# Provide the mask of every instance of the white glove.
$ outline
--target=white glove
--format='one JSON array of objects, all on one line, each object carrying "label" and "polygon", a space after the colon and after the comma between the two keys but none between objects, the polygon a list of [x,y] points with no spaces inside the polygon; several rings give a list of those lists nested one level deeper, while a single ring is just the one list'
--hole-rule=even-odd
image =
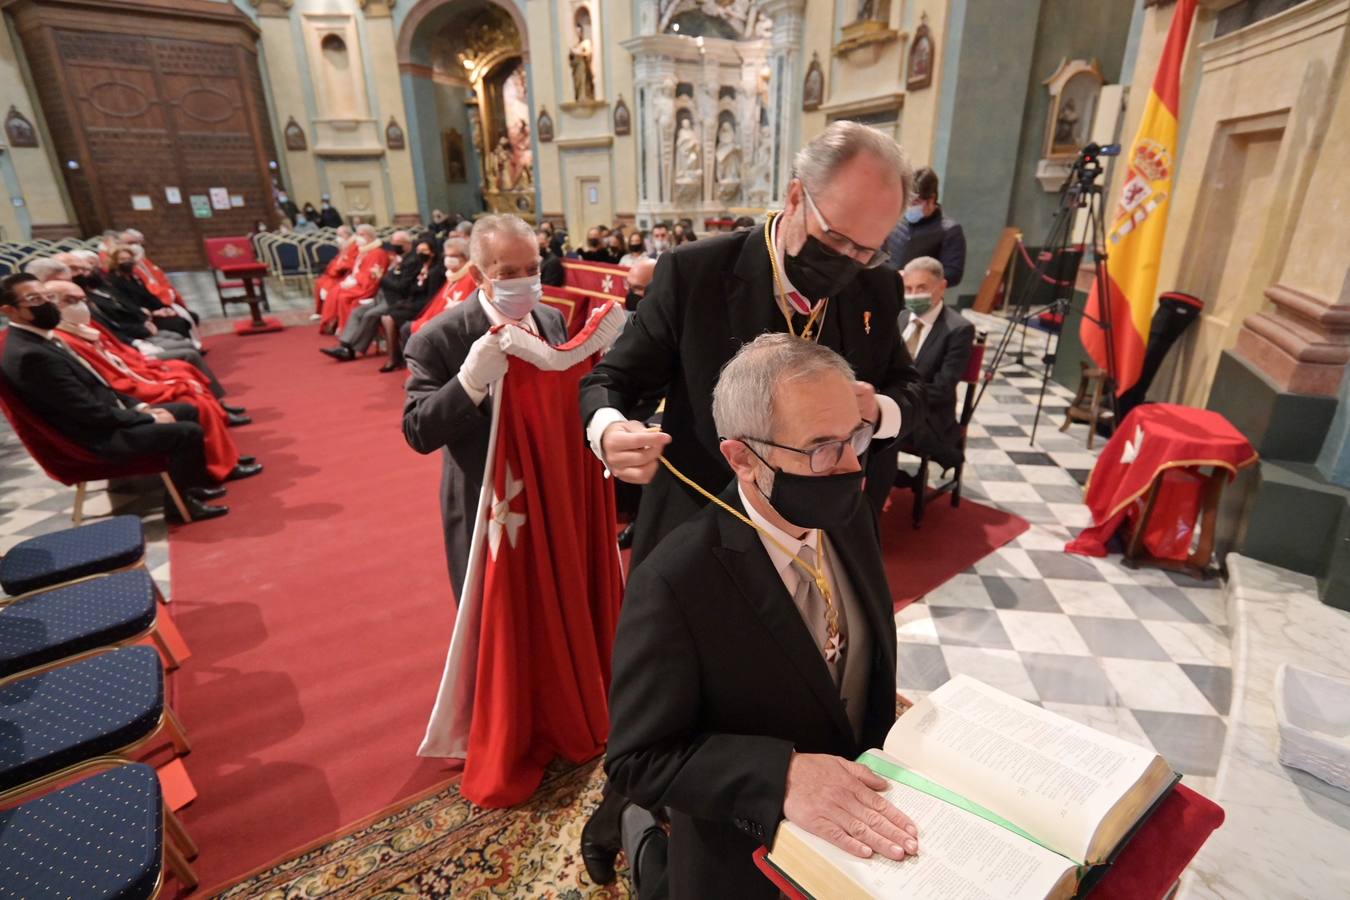
[{"label": "white glove", "polygon": [[147,341],[137,339],[133,341],[133,346],[145,356],[152,358],[157,358],[162,354],[162,349],[158,346]]},{"label": "white glove", "polygon": [[358,282],[354,276],[349,276],[340,283],[342,287],[350,289],[356,287]]},{"label": "white glove", "polygon": [[321,288],[319,292],[319,296],[321,301],[326,299],[329,291],[325,288]]},{"label": "white glove", "polygon": [[485,396],[490,385],[504,377],[508,369],[508,359],[501,347],[499,334],[489,331],[475,341],[457,375],[466,391],[476,398]]}]

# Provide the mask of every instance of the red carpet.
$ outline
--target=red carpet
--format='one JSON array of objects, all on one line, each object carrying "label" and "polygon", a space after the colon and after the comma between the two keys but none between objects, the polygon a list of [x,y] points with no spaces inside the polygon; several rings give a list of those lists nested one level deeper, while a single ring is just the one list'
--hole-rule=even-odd
[{"label": "red carpet", "polygon": [[439,456],[419,457],[405,445],[401,433],[402,375],[380,375],[376,358],[338,365],[315,351],[329,342],[307,326],[276,334],[212,338],[209,362],[255,423],[233,431],[243,453],[256,455],[266,468],[259,477],[229,484],[228,517],[174,529],[170,537],[173,613],[194,655],[171,680],[178,709],[194,745],[186,761],[200,798],[184,811],[185,823],[202,850],[196,867],[204,889],[219,885],[447,779],[454,772],[445,762],[415,757],[433,701],[452,627],[453,606],[442,546],[438,506]]},{"label": "red carpet", "polygon": [[919,530],[912,527],[913,491],[897,489],[891,492],[891,508],[883,514],[881,525],[884,564],[897,611],[935,588],[1026,531],[1030,524],[1021,517],[962,498],[959,506],[953,508],[948,495],[926,506],[923,522]]}]

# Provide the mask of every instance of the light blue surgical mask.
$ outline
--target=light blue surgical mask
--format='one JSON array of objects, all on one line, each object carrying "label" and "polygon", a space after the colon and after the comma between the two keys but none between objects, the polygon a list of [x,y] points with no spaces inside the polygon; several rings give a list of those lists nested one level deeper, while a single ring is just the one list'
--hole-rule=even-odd
[{"label": "light blue surgical mask", "polygon": [[932,306],[933,301],[931,293],[916,293],[905,295],[905,304],[914,316],[921,316],[927,312]]},{"label": "light blue surgical mask", "polygon": [[917,224],[924,216],[923,207],[920,205],[909,206],[904,215],[905,220],[911,224]]},{"label": "light blue surgical mask", "polygon": [[509,279],[492,280],[493,293],[490,302],[506,318],[515,321],[523,320],[535,308],[542,296],[541,280],[539,274]]}]

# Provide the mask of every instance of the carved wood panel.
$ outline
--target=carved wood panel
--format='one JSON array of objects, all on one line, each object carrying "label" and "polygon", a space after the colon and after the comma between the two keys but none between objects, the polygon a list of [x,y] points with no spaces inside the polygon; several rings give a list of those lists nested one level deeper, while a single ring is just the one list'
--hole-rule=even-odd
[{"label": "carved wood panel", "polygon": [[[20,5],[16,19],[82,230],[91,235],[108,228],[138,228],[146,234],[148,248],[157,262],[170,269],[203,267],[202,238],[248,232],[259,219],[274,225],[269,160],[275,159],[258,69],[255,40],[246,23],[176,19],[169,15],[144,15],[134,1],[103,6],[88,22],[53,16],[36,1]],[[212,188],[223,188],[244,205],[212,210],[209,218],[195,218],[190,198],[209,194]],[[165,187],[177,187],[182,203],[168,204]]]}]

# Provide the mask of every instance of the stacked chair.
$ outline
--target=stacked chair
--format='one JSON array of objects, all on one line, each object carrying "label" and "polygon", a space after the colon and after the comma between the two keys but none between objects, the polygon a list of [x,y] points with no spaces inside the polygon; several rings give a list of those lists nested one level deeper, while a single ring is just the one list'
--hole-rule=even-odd
[{"label": "stacked chair", "polygon": [[144,537],[137,517],[119,516],[91,525],[40,536],[16,545],[0,562],[0,702],[0,897],[150,898],[158,895],[169,872],[188,890],[198,884],[189,862],[198,851],[166,802],[155,769],[136,760],[147,752],[168,749],[174,760],[191,752],[182,724],[167,701],[165,668],[175,668],[189,654],[146,567]]}]

